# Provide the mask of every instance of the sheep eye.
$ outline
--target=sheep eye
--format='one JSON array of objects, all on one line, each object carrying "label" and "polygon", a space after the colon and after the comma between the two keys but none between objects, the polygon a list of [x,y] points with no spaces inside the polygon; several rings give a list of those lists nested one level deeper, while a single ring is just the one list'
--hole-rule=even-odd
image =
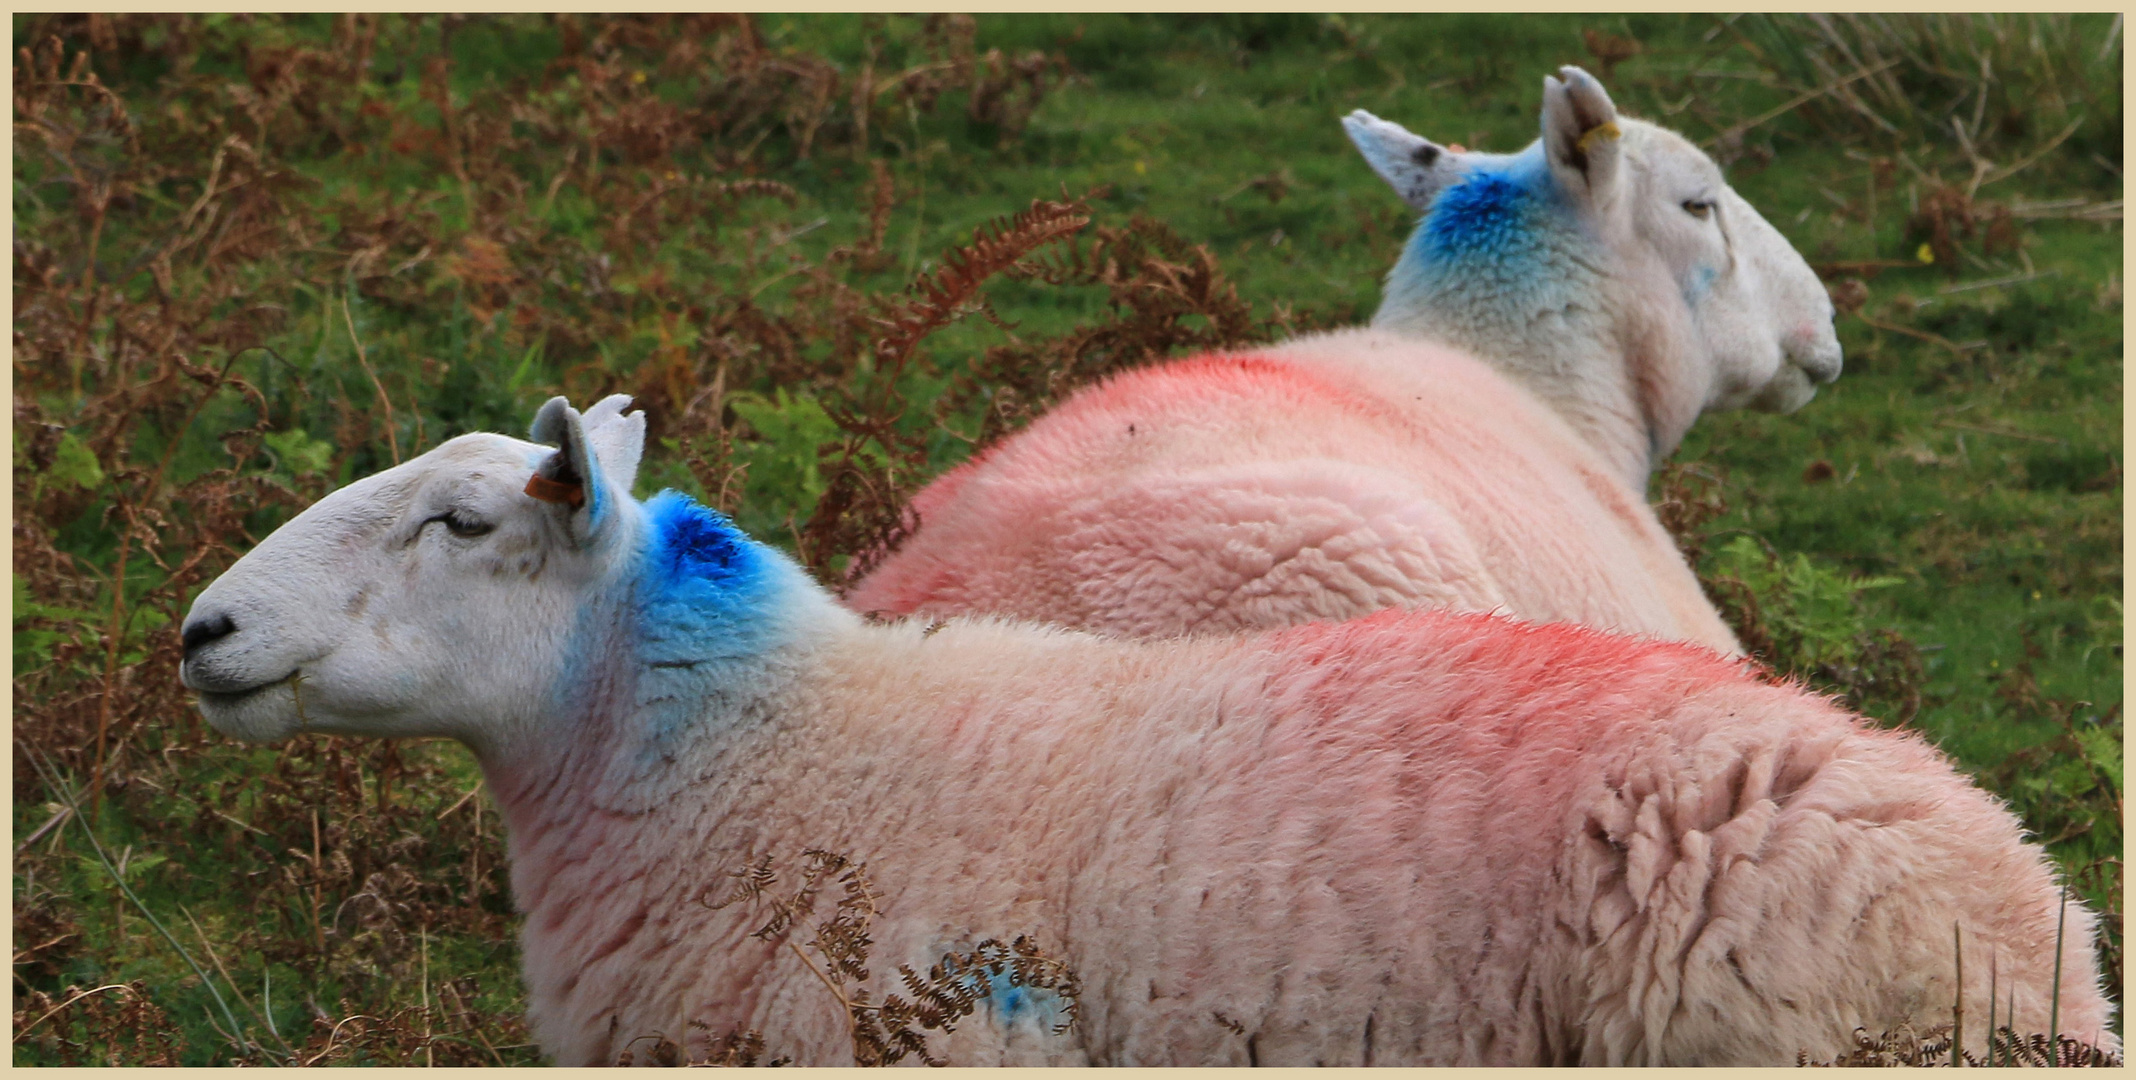
[{"label": "sheep eye", "polygon": [[450,533],[456,537],[467,538],[480,537],[493,531],[494,526],[490,523],[463,516],[457,510],[433,516],[424,523],[443,522]]},{"label": "sheep eye", "polygon": [[1710,217],[1714,206],[1712,201],[1700,199],[1691,199],[1685,201],[1681,204],[1684,210],[1697,218],[1704,220]]}]

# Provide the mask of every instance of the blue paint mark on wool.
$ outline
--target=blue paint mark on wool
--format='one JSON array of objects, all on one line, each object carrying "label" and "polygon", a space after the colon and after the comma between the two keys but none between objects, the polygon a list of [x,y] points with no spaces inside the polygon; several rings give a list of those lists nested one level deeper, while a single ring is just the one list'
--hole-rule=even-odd
[{"label": "blue paint mark on wool", "polygon": [[1020,986],[1011,986],[1004,989],[997,989],[994,994],[997,1008],[1005,1020],[1012,1022],[1022,1014],[1035,1008],[1027,988]]},{"label": "blue paint mark on wool", "polygon": [[1574,203],[1560,189],[1538,143],[1515,155],[1483,155],[1466,165],[1464,173],[1436,196],[1388,277],[1382,318],[1391,313],[1413,327],[1474,348],[1513,347],[1543,318],[1593,306],[1594,267],[1607,260]]},{"label": "blue paint mark on wool", "polygon": [[1505,253],[1522,246],[1524,236],[1531,228],[1531,205],[1537,196],[1525,185],[1499,172],[1478,172],[1441,194],[1434,202],[1421,232],[1428,255],[1450,259],[1484,254]]},{"label": "blue paint mark on wool", "polygon": [[1579,228],[1537,144],[1521,154],[1478,162],[1438,196],[1407,246],[1402,261],[1410,272],[1425,277],[1512,279],[1549,272],[1565,244]]},{"label": "blue paint mark on wool", "polygon": [[1007,1026],[1029,1023],[1048,1032],[1062,1022],[1064,1002],[1054,991],[1013,983],[1011,974],[1005,970],[997,973],[987,972],[984,976],[989,991],[986,999],[993,1011],[996,1021]]},{"label": "blue paint mark on wool", "polygon": [[648,528],[639,577],[640,627],[639,660],[655,671],[688,671],[707,661],[753,657],[773,646],[780,625],[778,603],[784,580],[777,555],[742,533],[727,517],[669,489],[655,496],[644,505]]},{"label": "blue paint mark on wool", "polygon": [[646,504],[654,544],[649,568],[658,580],[671,591],[705,585],[716,588],[739,583],[747,573],[748,546],[754,544],[724,515],[705,507],[678,492],[667,489]]}]

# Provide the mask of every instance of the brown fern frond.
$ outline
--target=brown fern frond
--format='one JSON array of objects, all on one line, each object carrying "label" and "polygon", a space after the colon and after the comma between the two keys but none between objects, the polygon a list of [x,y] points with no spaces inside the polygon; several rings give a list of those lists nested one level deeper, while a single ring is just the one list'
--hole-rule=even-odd
[{"label": "brown fern frond", "polygon": [[1019,263],[1009,276],[1060,287],[1103,287],[1107,292],[1109,313],[1105,320],[1040,344],[1013,341],[987,350],[936,404],[937,422],[968,415],[975,404],[985,402],[975,442],[983,446],[1018,427],[1063,395],[1111,374],[1189,349],[1224,349],[1262,342],[1323,323],[1321,317],[1284,310],[1262,319],[1240,298],[1212,252],[1188,241],[1161,221],[1137,215],[1124,226],[1099,226],[1087,245],[1072,243],[1052,253]]},{"label": "brown fern frond", "polygon": [[[806,960],[828,987],[834,987],[849,1020],[855,1063],[864,1066],[889,1065],[913,1056],[934,1067],[949,1063],[931,1054],[925,1032],[951,1032],[987,998],[1002,987],[1051,991],[1060,1000],[1062,1020],[1053,1032],[1063,1034],[1076,1023],[1081,986],[1076,974],[1063,962],[1046,954],[1029,935],[1020,935],[1006,946],[998,939],[984,940],[967,953],[947,953],[922,976],[909,965],[898,966],[898,978],[909,997],[887,992],[879,1002],[864,984],[872,978],[866,962],[875,943],[868,932],[879,909],[878,894],[866,873],[866,865],[841,854],[814,848],[806,850],[799,883],[791,894],[777,899],[765,899],[776,878],[769,856],[725,875],[743,884],[733,892],[772,907],[772,918],[753,935],[768,941],[783,937],[812,914],[822,887],[835,878],[843,894],[830,916],[814,924],[807,948],[824,959],[824,967]],[[764,1045],[754,1032],[735,1032],[703,1062],[711,1064],[753,1063]],[[661,1062],[678,1051],[655,1032],[652,1053]],[[627,1045],[622,1057],[626,1064],[633,1052]]]},{"label": "brown fern frond", "polygon": [[1034,199],[1030,208],[1011,217],[988,222],[977,229],[971,242],[943,254],[941,268],[914,281],[907,291],[916,299],[898,305],[880,321],[886,328],[875,349],[878,372],[893,375],[901,370],[920,339],[974,311],[973,300],[985,280],[1014,268],[1036,249],[1079,232],[1090,220],[1088,208],[1080,199],[1061,202]]},{"label": "brown fern frond", "polygon": [[1953,1045],[1952,1024],[1943,1024],[1919,1033],[1905,1025],[1872,1038],[1863,1027],[1854,1029],[1851,1050],[1829,1061],[1812,1060],[1806,1051],[1798,1051],[1797,1066],[1819,1067],[1933,1067],[2007,1065],[2030,1067],[2122,1067],[2123,1058],[2064,1035],[2051,1039],[2045,1033],[2019,1034],[2004,1026],[1991,1031],[1988,1058],[1984,1061]]},{"label": "brown fern frond", "polygon": [[799,194],[793,187],[782,182],[760,178],[750,178],[738,180],[710,182],[707,186],[708,193],[721,200],[730,202],[753,197],[775,198],[791,207],[798,202]]},{"label": "brown fern frond", "polygon": [[728,893],[716,901],[706,901],[703,894],[711,892],[710,886],[699,895],[699,902],[713,910],[719,910],[745,900],[754,902],[777,878],[771,867],[772,859],[767,853],[748,866],[727,872],[725,876],[734,880],[734,885]]},{"label": "brown fern frond", "polygon": [[890,214],[895,204],[895,185],[888,164],[879,158],[869,158],[870,180],[868,192],[867,236],[854,245],[835,248],[825,257],[826,265],[848,260],[858,270],[869,274],[887,268],[891,258],[882,248],[888,226]]}]

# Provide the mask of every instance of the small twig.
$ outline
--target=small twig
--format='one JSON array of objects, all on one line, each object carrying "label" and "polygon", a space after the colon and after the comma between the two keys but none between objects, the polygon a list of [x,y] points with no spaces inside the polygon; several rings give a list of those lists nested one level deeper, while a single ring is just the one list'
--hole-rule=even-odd
[{"label": "small twig", "polygon": [[[244,998],[236,982],[220,959],[200,925],[185,906],[180,904],[180,909],[194,929],[203,947],[216,969],[230,986],[242,1005],[273,1032],[273,1025],[265,1020],[261,1013]],[[295,1050],[283,1042],[283,1049],[291,1055],[295,1055]],[[277,1033],[277,1041],[282,1041]]]},{"label": "small twig", "polygon": [[850,1039],[857,1039],[857,1031],[851,1001],[841,988],[835,984],[800,948],[788,934],[786,943],[802,961],[805,967],[821,981],[841,1006]]},{"label": "small twig", "polygon": [[1965,988],[1961,931],[1959,925],[1954,921],[1953,936],[1957,986],[1953,1010],[1953,1023],[1951,1065],[1958,1068],[1964,1066],[1963,1039],[1964,1007],[1963,1003]]},{"label": "small twig", "polygon": [[326,952],[320,916],[320,892],[322,859],[320,823],[318,811],[315,807],[311,813],[313,848],[311,864],[311,911],[315,934],[315,946],[319,955],[324,956]]},{"label": "small twig", "polygon": [[462,1017],[467,1023],[469,1031],[490,1054],[500,1068],[506,1065],[496,1047],[491,1044],[475,1021],[473,1012],[450,981],[441,982],[441,993],[450,993]]},{"label": "small twig", "polygon": [[72,812],[70,807],[62,806],[41,826],[32,833],[15,848],[15,855],[19,857],[27,848],[41,838],[49,831],[63,822]]},{"label": "small twig", "polygon": [[2049,1043],[2055,1057],[2050,1060],[2050,1064],[2058,1064],[2060,1053],[2059,1006],[2060,978],[2062,973],[2064,933],[2067,911],[2068,882],[2065,878],[2062,886],[2058,908],[2057,931],[2055,946],[2055,959],[2050,1007]]},{"label": "small twig", "polygon": [[327,1043],[320,1053],[303,1062],[303,1067],[311,1067],[331,1053],[334,1048],[334,1042],[337,1038],[342,1027],[353,1021],[361,1019],[377,1019],[365,1014],[354,1014],[337,1023],[330,1032]]},{"label": "small twig", "polygon": [[555,197],[562,184],[568,179],[570,170],[578,156],[578,149],[576,145],[566,149],[563,162],[547,187],[540,212],[536,219],[544,221],[548,218]]},{"label": "small twig", "polygon": [[2021,273],[1993,279],[1943,286],[1938,291],[1943,294],[1953,294],[1985,288],[2021,283],[2042,278],[2059,276],[2060,268],[2052,268],[2044,271]]},{"label": "small twig", "polygon": [[2012,176],[2034,163],[2056,148],[2076,132],[2083,120],[2082,116],[2077,120],[2073,121],[2057,136],[2026,157],[2012,165],[1993,171],[1980,181],[1979,186],[1984,186]]},{"label": "small twig", "polygon": [[1893,59],[1871,68],[1859,69],[1853,74],[1801,94],[1787,102],[1756,117],[1736,124],[1721,132],[1702,141],[1699,145],[1704,148],[1710,148],[1725,140],[1737,137],[1810,101],[1835,92],[1851,83],[1882,71],[1897,64],[1899,60]]},{"label": "small twig", "polygon": [[2038,443],[2063,446],[2069,445],[2066,440],[2050,437],[2018,432],[1999,430],[1958,423],[1946,420],[1938,420],[1937,426],[1954,429],[2011,438]]},{"label": "small twig", "polygon": [[428,951],[427,926],[420,929],[421,955],[421,972],[420,976],[421,998],[424,1017],[425,1055],[425,1063],[427,1067],[435,1067],[432,1025],[432,1018],[430,1014],[430,997],[428,989]]},{"label": "small twig", "polygon": [[385,413],[386,428],[393,464],[398,465],[401,461],[397,445],[396,423],[390,399],[367,359],[367,355],[354,326],[346,292],[343,294],[340,306],[353,345],[356,351],[360,364],[372,383]]},{"label": "small twig", "polygon": [[132,994],[131,988],[124,984],[107,984],[84,991],[80,991],[60,1003],[18,1031],[12,1041],[18,1043],[34,1028],[57,1013],[95,994],[114,989],[125,990]]},{"label": "small twig", "polygon": [[437,814],[434,820],[441,821],[459,809],[468,802],[481,790],[482,785],[479,781],[475,786],[449,807]]},{"label": "small twig", "polygon": [[1875,329],[1885,330],[1909,336],[1941,346],[1958,356],[1963,356],[1967,350],[1956,343],[1936,334],[1897,324],[1884,322],[1857,311],[1854,316]]},{"label": "small twig", "polygon": [[415,255],[393,267],[385,276],[390,277],[396,276],[420,264],[429,258],[433,247],[429,244],[425,244]]},{"label": "small twig", "polygon": [[199,810],[203,810],[255,835],[270,836],[268,832],[233,816],[217,808],[205,805],[183,793],[169,790],[145,775],[132,776],[132,781],[144,784],[160,794],[180,800]]},{"label": "small twig", "polygon": [[45,949],[72,938],[79,936],[76,932],[70,931],[58,935],[13,954],[13,963],[19,964]]},{"label": "small twig", "polygon": [[2122,220],[2123,214],[2123,199],[2090,202],[2082,198],[2072,198],[2034,202],[2013,202],[2008,208],[2015,219],[2026,220],[2061,218],[2092,221]]}]

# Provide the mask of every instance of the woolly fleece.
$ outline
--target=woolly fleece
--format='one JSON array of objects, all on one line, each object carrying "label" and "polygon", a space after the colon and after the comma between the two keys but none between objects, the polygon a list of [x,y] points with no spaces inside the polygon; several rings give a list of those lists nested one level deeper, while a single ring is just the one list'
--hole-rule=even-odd
[{"label": "woolly fleece", "polygon": [[1260,350],[1195,358],[1127,373],[1073,397],[1021,433],[942,477],[913,500],[920,528],[845,596],[852,609],[895,616],[986,612],[1121,635],[1226,632],[1356,616],[1390,606],[1500,613],[1699,643],[1731,655],[1740,649],[1644,499],[1615,476],[1557,414],[1485,363],[1452,348],[1381,331],[1357,329],[1312,336]]},{"label": "woolly fleece", "polygon": [[[507,827],[533,1033],[561,1064],[609,1063],[632,1039],[702,1021],[710,1038],[751,1027],[803,1065],[851,1060],[843,1012],[791,948],[749,937],[764,913],[703,903],[761,854],[791,869],[809,847],[865,859],[882,898],[870,960],[879,994],[900,962],[923,970],[946,952],[1028,933],[1082,977],[1081,1021],[1067,1036],[1046,1034],[1059,1003],[1038,992],[1003,995],[936,1048],[958,1064],[1778,1064],[1842,1051],[1852,1029],[1935,1024],[1953,1000],[1952,926],[1964,928],[1968,1014],[1986,1016],[1986,971],[2023,988],[2017,1024],[2044,1027],[2058,908],[2055,880],[2013,817],[1914,736],[1875,729],[1801,690],[1764,684],[1700,648],[1473,615],[1405,611],[1245,636],[1136,642],[990,620],[874,626],[838,606],[792,562],[682,497],[629,498],[643,418],[597,405],[598,430],[552,402],[557,450],[476,434],[325,497],[205,589],[189,616],[184,677],[217,728],[255,740],[317,732],[457,737],[475,749]],[[2090,952],[2093,916],[2070,903],[2061,992],[2063,1031],[2117,1046]],[[605,487],[602,515],[521,494],[535,467]]]}]

